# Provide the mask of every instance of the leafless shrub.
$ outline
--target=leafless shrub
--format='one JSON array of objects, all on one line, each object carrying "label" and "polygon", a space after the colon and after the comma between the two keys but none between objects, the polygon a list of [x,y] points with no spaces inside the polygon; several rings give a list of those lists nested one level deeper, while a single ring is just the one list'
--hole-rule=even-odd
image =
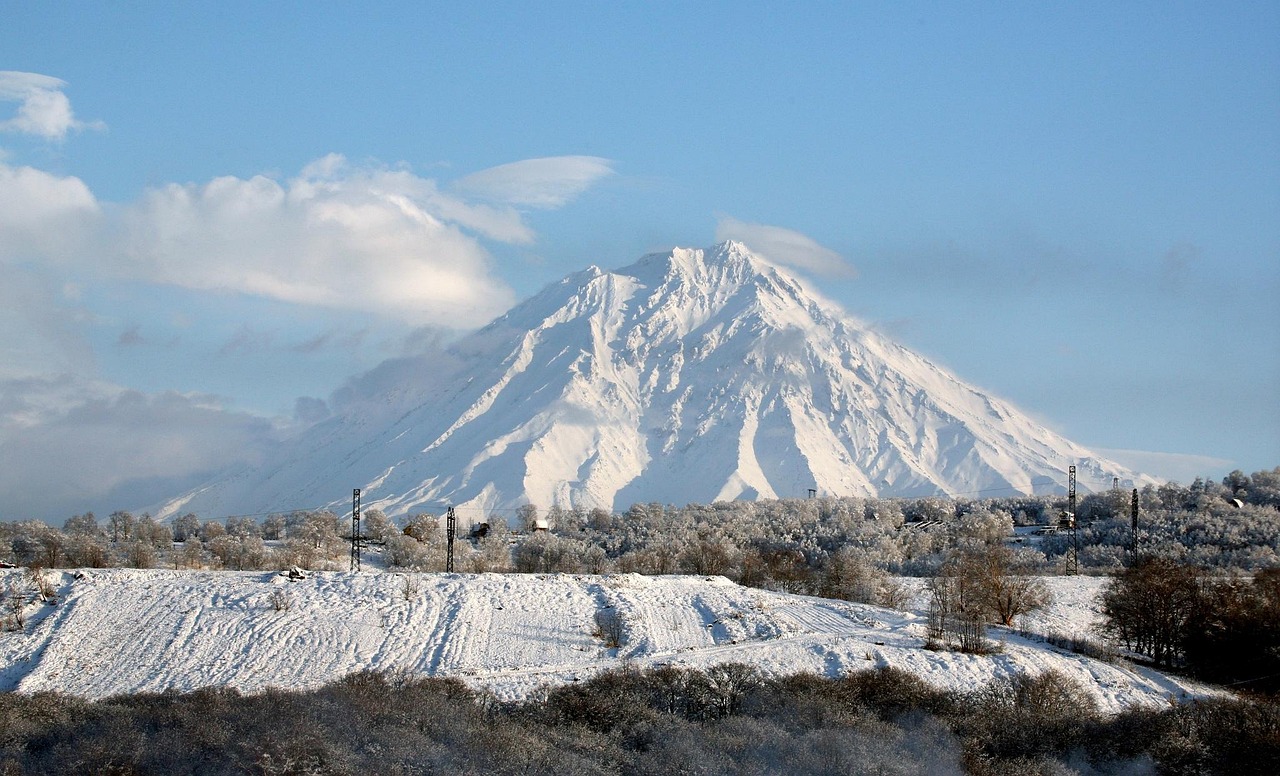
[{"label": "leafless shrub", "polygon": [[948,562],[927,584],[930,594],[930,603],[928,615],[928,641],[937,645],[953,644],[961,652],[983,654],[991,651],[986,639],[986,611],[975,579],[966,573],[962,566]]},{"label": "leafless shrub", "polygon": [[1064,650],[1105,662],[1115,662],[1118,656],[1116,648],[1107,642],[1091,638],[1086,635],[1071,635],[1054,632],[1038,633],[1021,629],[1013,631],[1016,635],[1036,641],[1047,643]]},{"label": "leafless shrub", "polygon": [[406,575],[402,579],[402,584],[401,593],[405,601],[412,601],[420,594],[420,583],[416,576]]},{"label": "leafless shrub", "polygon": [[602,640],[607,648],[618,648],[625,642],[625,627],[623,619],[616,609],[612,607],[597,609],[594,616],[596,628],[593,635]]},{"label": "leafless shrub", "polygon": [[901,610],[906,608],[912,597],[912,593],[910,589],[902,580],[889,577],[881,582],[877,590],[875,603],[880,606]]},{"label": "leafless shrub", "polygon": [[3,603],[6,614],[6,625],[9,630],[18,631],[22,629],[25,623],[25,608],[28,600],[27,591],[12,579],[7,582]]},{"label": "leafless shrub", "polygon": [[42,601],[56,603],[57,597],[57,592],[56,587],[52,579],[51,580],[39,566],[30,568],[30,574],[33,585],[37,591]]},{"label": "leafless shrub", "polygon": [[292,606],[292,598],[287,591],[278,589],[272,591],[269,596],[269,603],[275,612],[290,610]]}]

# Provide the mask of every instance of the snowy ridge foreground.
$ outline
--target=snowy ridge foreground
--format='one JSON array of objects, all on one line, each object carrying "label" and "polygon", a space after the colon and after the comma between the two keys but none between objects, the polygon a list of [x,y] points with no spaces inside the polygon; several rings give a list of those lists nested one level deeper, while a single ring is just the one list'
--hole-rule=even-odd
[{"label": "snowy ridge foreground", "polygon": [[[204,572],[112,569],[62,574],[61,602],[55,607],[34,604],[24,632],[0,634],[0,690],[57,691],[93,698],[138,691],[189,690],[214,684],[254,692],[270,687],[310,688],[366,668],[456,677],[505,699],[524,698],[540,686],[574,681],[619,665],[704,667],[729,662],[749,663],[775,676],[805,671],[830,676],[886,665],[908,670],[940,688],[973,689],[1001,676],[1057,670],[1092,688],[1103,711],[1118,711],[1128,705],[1156,705],[1213,692],[1201,685],[1121,663],[1107,664],[993,630],[992,639],[1005,641],[1002,653],[984,656],[924,650],[924,617],[873,606],[744,588],[720,577],[455,574],[317,573],[298,581],[262,572]],[[1053,580],[1061,605],[1043,614],[1038,627],[1084,633],[1096,613],[1090,609],[1099,581],[1073,578]],[[621,614],[626,630],[623,647],[610,650],[593,633],[595,612],[609,606]],[[285,592],[292,606],[278,611],[271,604],[272,592]],[[406,578],[418,589],[406,596]]]}]

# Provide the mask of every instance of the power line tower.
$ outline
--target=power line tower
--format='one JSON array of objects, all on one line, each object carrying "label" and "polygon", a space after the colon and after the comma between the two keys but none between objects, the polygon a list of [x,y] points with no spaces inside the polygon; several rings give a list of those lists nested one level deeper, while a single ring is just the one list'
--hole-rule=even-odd
[{"label": "power line tower", "polygon": [[447,547],[446,572],[450,573],[454,572],[454,547],[456,532],[456,520],[455,511],[453,506],[449,506],[446,515],[446,531]]},{"label": "power line tower", "polygon": [[362,543],[360,507],[361,489],[353,489],[352,524],[350,559],[350,571],[361,571],[361,547]]},{"label": "power line tower", "polygon": [[1076,501],[1076,466],[1072,464],[1069,468],[1068,499],[1068,512],[1067,517],[1071,538],[1071,545],[1068,558],[1067,573],[1073,575],[1078,574],[1079,564],[1079,550],[1080,550]]}]

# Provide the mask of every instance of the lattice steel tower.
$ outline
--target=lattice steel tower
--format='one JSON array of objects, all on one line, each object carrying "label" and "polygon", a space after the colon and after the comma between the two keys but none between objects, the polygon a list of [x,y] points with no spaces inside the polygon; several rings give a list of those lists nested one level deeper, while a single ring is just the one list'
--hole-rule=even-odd
[{"label": "lattice steel tower", "polygon": [[360,504],[361,492],[358,488],[353,490],[352,523],[350,558],[350,571],[361,571],[361,547],[362,543],[361,530],[361,521]]}]

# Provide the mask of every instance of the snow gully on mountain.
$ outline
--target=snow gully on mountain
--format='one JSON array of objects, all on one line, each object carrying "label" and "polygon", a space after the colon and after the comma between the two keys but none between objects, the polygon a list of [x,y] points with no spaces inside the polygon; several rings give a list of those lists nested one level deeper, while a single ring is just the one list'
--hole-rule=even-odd
[{"label": "snow gully on mountain", "polygon": [[351,487],[361,487],[367,504],[394,516],[439,503],[456,504],[463,519],[521,505],[622,509],[636,502],[678,503],[802,496],[810,489],[830,495],[899,496],[976,493],[1039,493],[1062,490],[1067,466],[1077,465],[1081,490],[1110,487],[1114,477],[1141,484],[1146,479],[1092,453],[875,331],[739,243],[727,242],[703,250],[676,249],[610,272],[591,267],[550,286],[437,356],[383,366],[352,383],[362,388],[333,416],[296,437],[270,465],[233,470],[159,508],[159,513],[227,514],[340,502]]}]

